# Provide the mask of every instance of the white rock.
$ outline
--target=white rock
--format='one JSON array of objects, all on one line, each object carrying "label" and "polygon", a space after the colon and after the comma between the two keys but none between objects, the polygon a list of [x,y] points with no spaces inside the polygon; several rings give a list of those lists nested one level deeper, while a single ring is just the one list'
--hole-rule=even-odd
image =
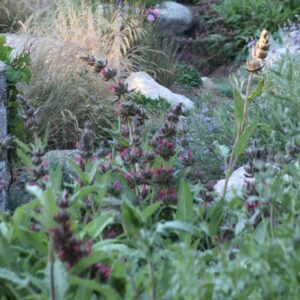
[{"label": "white rock", "polygon": [[36,41],[36,39],[32,37],[25,34],[3,34],[6,38],[6,44],[14,49],[17,53],[20,53],[27,49],[31,48],[32,46]]},{"label": "white rock", "polygon": [[171,1],[167,1],[160,4],[157,8],[159,10],[159,14],[158,19],[162,27],[175,33],[180,33],[188,30],[192,27],[193,23],[193,17],[192,13],[189,8],[181,4]]},{"label": "white rock", "polygon": [[145,96],[145,97],[150,98],[157,101],[160,97],[165,99],[173,106],[178,105],[176,104],[182,103],[185,109],[191,109],[194,107],[194,103],[186,97],[182,95],[173,93],[172,91],[156,82],[151,76],[144,72],[134,72],[125,80],[128,84],[129,89],[133,89],[137,92],[139,92]]},{"label": "white rock", "polygon": [[277,43],[275,40],[271,40],[271,48],[268,54],[266,61],[266,65],[267,67],[271,67],[279,60],[287,54],[288,54],[293,57],[297,54],[299,55],[300,53],[300,29],[295,29],[295,30],[288,32],[290,31],[283,31],[281,35],[283,40],[281,44]]},{"label": "white rock", "polygon": [[[246,174],[244,167],[242,166],[234,171],[231,176],[229,180],[228,185],[226,196],[226,200],[230,200],[236,196],[242,196],[243,189],[243,185],[245,180],[245,172]],[[218,181],[214,188],[214,190],[220,197],[222,196],[223,190],[225,183],[225,179],[223,179]],[[254,179],[247,178],[247,182]]]},{"label": "white rock", "polygon": [[211,90],[215,89],[215,85],[212,80],[208,77],[201,77],[202,87],[206,90]]}]

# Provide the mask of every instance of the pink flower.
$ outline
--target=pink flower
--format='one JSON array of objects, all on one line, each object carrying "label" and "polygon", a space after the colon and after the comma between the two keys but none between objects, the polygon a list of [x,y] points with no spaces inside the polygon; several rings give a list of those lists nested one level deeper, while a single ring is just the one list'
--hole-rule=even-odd
[{"label": "pink flower", "polygon": [[146,16],[147,21],[151,23],[155,21],[155,16],[152,14],[150,14]]},{"label": "pink flower", "polygon": [[145,16],[148,22],[152,23],[156,20],[160,13],[158,9],[156,8],[148,8],[150,9],[146,9],[145,14]]}]

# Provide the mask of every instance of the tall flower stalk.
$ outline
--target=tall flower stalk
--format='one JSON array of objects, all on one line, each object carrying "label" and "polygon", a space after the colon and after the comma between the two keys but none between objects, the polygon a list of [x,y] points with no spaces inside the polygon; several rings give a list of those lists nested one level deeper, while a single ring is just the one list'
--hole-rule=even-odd
[{"label": "tall flower stalk", "polygon": [[247,61],[247,69],[249,73],[245,94],[244,95],[239,91],[237,87],[234,87],[235,108],[235,112],[237,127],[235,140],[225,174],[225,181],[221,201],[224,203],[228,187],[229,179],[232,174],[239,156],[243,153],[247,142],[256,127],[256,124],[247,125],[249,104],[252,100],[261,94],[265,82],[261,80],[257,87],[252,91],[254,75],[261,71],[264,65],[264,61],[268,55],[268,51],[270,46],[269,41],[269,35],[267,30],[263,30],[258,41],[252,51],[252,60]]}]

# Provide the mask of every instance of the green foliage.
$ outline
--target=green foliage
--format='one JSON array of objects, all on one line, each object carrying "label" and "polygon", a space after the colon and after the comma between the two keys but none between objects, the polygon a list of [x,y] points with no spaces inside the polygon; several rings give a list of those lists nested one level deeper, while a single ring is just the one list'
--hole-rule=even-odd
[{"label": "green foliage", "polygon": [[171,106],[171,105],[166,99],[159,97],[160,98],[154,100],[143,95],[144,94],[138,93],[132,93],[134,94],[130,95],[130,99],[135,103],[139,105],[149,113],[153,115],[165,115],[170,110]]},{"label": "green foliage", "polygon": [[29,54],[25,52],[17,53],[13,48],[6,45],[6,40],[5,36],[0,36],[0,60],[6,64],[6,72],[8,84],[8,98],[9,120],[9,133],[18,137],[19,138],[25,138],[25,133],[24,126],[22,121],[18,114],[17,93],[18,95],[17,84],[22,83],[29,84],[31,77],[30,58]]},{"label": "green foliage", "polygon": [[181,84],[193,87],[198,86],[201,84],[201,78],[198,71],[195,68],[187,66],[188,65],[178,65],[178,75],[176,79],[177,82]]},{"label": "green foliage", "polygon": [[296,16],[300,11],[297,1],[291,0],[221,0],[215,7],[219,15],[228,27],[236,32],[234,39],[231,46],[229,45],[234,52],[244,46],[249,38],[254,36],[257,32],[259,26],[260,31],[264,28],[273,33],[278,31],[279,27],[284,25],[287,21],[295,19]]},{"label": "green foliage", "polygon": [[[87,184],[78,188],[68,196],[73,200],[69,212],[74,222],[72,228],[76,236],[83,240],[93,240],[93,250],[91,254],[83,258],[68,271],[56,256],[54,261],[53,272],[56,299],[91,299],[134,299],[138,298],[155,299],[196,299],[200,297],[206,299],[287,299],[296,300],[299,294],[298,276],[300,263],[299,250],[300,225],[296,215],[299,209],[298,197],[300,193],[297,183],[299,178],[299,168],[295,165],[286,165],[274,174],[261,174],[261,186],[260,191],[264,191],[261,200],[264,204],[256,211],[255,216],[247,213],[241,200],[233,199],[227,208],[236,220],[233,238],[224,243],[216,241],[214,230],[210,234],[208,229],[215,223],[217,203],[213,203],[206,207],[196,201],[196,195],[185,181],[181,181],[180,196],[178,211],[178,220],[168,221],[158,220],[155,213],[160,205],[147,205],[143,211],[125,196],[115,207],[107,206],[112,200],[109,194],[101,192],[109,186],[112,174],[108,173],[105,177],[94,174],[90,165],[86,171],[86,175],[79,174]],[[37,198],[16,210],[13,216],[0,214],[0,270],[1,296],[5,299],[49,299],[51,287],[48,256],[50,245],[48,230],[54,226],[52,217],[58,209],[55,203],[59,198],[62,192],[57,171],[51,175],[47,187],[44,191],[36,187],[28,189]],[[99,279],[90,277],[90,269],[93,264],[102,262],[111,265],[112,272],[108,281],[104,282]],[[114,239],[105,239],[105,231],[113,224],[122,224],[126,232]],[[87,196],[94,198],[92,218],[81,219],[81,214]],[[272,232],[270,216],[264,213],[271,203],[275,205],[276,225]],[[35,231],[29,230],[33,224],[41,224],[40,230]],[[288,171],[291,180],[287,183],[283,178]],[[253,223],[259,215],[262,219],[258,225]],[[268,179],[268,189],[264,184]],[[87,178],[94,178],[93,183]]]}]

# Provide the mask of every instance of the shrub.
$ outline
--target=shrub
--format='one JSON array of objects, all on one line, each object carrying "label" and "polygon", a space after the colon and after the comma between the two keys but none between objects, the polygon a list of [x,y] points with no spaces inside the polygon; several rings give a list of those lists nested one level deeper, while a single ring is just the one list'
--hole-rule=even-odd
[{"label": "shrub", "polygon": [[178,75],[176,79],[177,82],[181,84],[193,87],[198,86],[201,84],[201,78],[198,71],[195,68],[187,66],[188,65],[178,65]]},{"label": "shrub", "polygon": [[[257,24],[260,24],[261,29],[265,28],[273,33],[278,31],[279,27],[284,25],[287,21],[295,19],[296,16],[300,11],[297,1],[291,0],[277,0],[273,1],[265,0],[254,0],[256,1],[248,0],[223,0],[215,6],[216,10],[228,27],[236,31],[236,33],[233,44],[231,48],[236,51],[243,47],[257,32]],[[268,12],[266,15],[266,9]]]}]

